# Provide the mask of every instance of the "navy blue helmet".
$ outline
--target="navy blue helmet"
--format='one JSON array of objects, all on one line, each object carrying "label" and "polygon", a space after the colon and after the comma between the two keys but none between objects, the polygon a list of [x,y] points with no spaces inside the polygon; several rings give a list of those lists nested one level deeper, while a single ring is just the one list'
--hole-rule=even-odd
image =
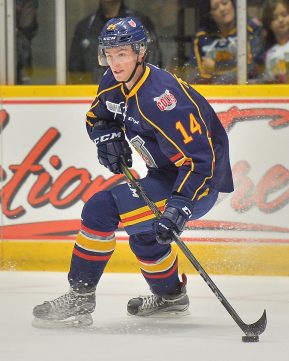
[{"label": "navy blue helmet", "polygon": [[114,18],[108,21],[103,28],[99,38],[98,56],[99,64],[104,66],[108,65],[106,60],[105,51],[104,53],[105,48],[110,48],[128,45],[131,45],[136,54],[139,54],[141,46],[147,48],[148,37],[145,29],[140,21],[136,18],[130,17],[124,18]]}]

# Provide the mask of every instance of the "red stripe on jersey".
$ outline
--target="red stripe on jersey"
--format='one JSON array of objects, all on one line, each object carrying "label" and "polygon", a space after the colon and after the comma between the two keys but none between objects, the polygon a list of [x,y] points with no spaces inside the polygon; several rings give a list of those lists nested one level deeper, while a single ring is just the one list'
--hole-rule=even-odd
[{"label": "red stripe on jersey", "polygon": [[[136,215],[124,218],[122,218],[122,223],[126,223],[127,222],[132,221],[143,218],[143,217],[148,216],[153,214],[153,211],[149,210],[150,211],[146,211]],[[165,206],[161,206],[163,207],[158,207],[159,210],[162,211],[164,210]]]},{"label": "red stripe on jersey", "polygon": [[111,255],[103,256],[98,256],[88,255],[83,253],[79,251],[75,248],[74,247],[73,254],[74,254],[79,257],[86,260],[93,261],[108,261],[110,259]]},{"label": "red stripe on jersey", "polygon": [[150,211],[143,212],[137,215],[131,216],[132,217],[127,217],[122,219],[122,222],[127,222],[132,221],[137,219],[142,218],[146,216],[148,216],[152,214],[153,214],[153,212],[149,210]]},{"label": "red stripe on jersey", "polygon": [[170,160],[173,162],[176,162],[177,161],[183,157],[183,154],[181,153],[177,153],[177,154],[171,157],[170,156]]}]

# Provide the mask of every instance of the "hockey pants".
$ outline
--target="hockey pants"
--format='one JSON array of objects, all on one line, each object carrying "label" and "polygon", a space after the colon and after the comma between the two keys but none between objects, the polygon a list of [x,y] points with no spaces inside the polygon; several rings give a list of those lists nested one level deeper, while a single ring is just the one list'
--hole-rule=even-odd
[{"label": "hockey pants", "polygon": [[[181,285],[178,275],[178,260],[176,252],[170,245],[159,245],[151,228],[155,217],[148,207],[131,186],[126,183],[115,186],[112,190],[98,192],[89,199],[83,207],[81,228],[77,236],[72,256],[70,270],[68,277],[71,286],[74,290],[84,293],[95,289],[107,263],[112,255],[116,245],[115,233],[120,221],[129,236],[129,244],[138,261],[142,273],[152,292],[156,294],[170,294],[179,293]],[[160,210],[163,210],[166,200],[170,195],[176,176],[160,171],[150,171],[146,177],[140,180],[141,185]],[[216,202],[218,195],[218,191],[210,190],[207,196],[203,197],[197,202],[193,214],[193,219],[200,218],[210,210]]]}]

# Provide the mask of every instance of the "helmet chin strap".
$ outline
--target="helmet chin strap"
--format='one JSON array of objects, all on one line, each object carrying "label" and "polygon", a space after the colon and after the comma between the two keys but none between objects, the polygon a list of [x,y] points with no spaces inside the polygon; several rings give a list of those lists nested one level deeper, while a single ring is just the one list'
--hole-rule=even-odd
[{"label": "helmet chin strap", "polygon": [[137,61],[133,71],[132,72],[130,76],[127,80],[122,82],[124,85],[129,82],[131,81],[135,74],[137,70],[138,66],[144,65],[145,55],[143,59],[140,63],[140,61]]}]

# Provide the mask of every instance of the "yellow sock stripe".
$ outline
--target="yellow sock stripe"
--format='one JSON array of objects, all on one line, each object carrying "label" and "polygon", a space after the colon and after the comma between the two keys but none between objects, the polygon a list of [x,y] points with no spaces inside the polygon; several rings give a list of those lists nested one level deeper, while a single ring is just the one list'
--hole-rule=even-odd
[{"label": "yellow sock stripe", "polygon": [[82,233],[78,233],[76,240],[76,244],[82,248],[89,251],[104,253],[113,251],[114,250],[116,245],[116,241],[114,237],[112,240],[100,240],[98,239],[92,240],[84,236]]},{"label": "yellow sock stripe", "polygon": [[173,265],[175,261],[177,256],[177,252],[174,250],[172,250],[169,254],[169,255],[164,258],[161,259],[155,263],[145,263],[145,261],[139,261],[140,263],[140,268],[144,271],[149,273],[162,272],[163,272],[171,268]]}]

